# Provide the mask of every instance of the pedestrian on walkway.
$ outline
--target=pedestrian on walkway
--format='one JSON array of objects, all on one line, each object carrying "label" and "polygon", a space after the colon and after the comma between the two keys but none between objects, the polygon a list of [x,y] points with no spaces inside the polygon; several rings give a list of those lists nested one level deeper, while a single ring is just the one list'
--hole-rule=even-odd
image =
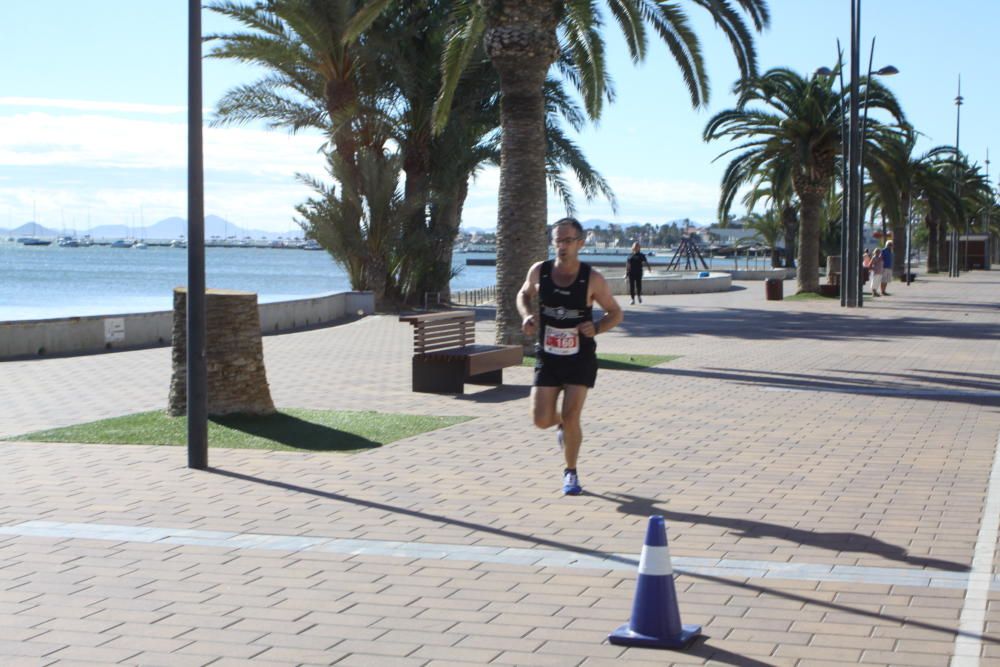
[{"label": "pedestrian on walkway", "polygon": [[882,284],[883,263],[882,250],[876,247],[870,261],[870,265],[871,277],[870,286],[873,296],[880,296],[879,291]]},{"label": "pedestrian on walkway", "polygon": [[[623,320],[623,313],[602,274],[578,258],[584,243],[584,229],[575,218],[562,218],[552,228],[552,242],[556,251],[555,259],[536,263],[530,269],[518,296],[518,309],[522,318],[522,331],[529,336],[537,335],[535,373],[531,396],[531,409],[535,426],[542,429],[557,425],[557,440],[563,451],[565,462],[562,491],[566,495],[578,495],[582,491],[577,470],[577,462],[582,440],[581,414],[588,391],[595,384],[597,371],[596,335],[607,332]],[[605,311],[603,317],[595,323],[591,312],[594,301]],[[561,410],[556,410],[560,391],[563,395]],[[536,295],[539,301],[538,314],[532,306]]]},{"label": "pedestrian on walkway", "polygon": [[870,281],[871,273],[871,260],[872,258],[870,250],[866,248],[863,253],[862,259],[861,276],[861,283],[865,284]]},{"label": "pedestrian on walkway", "polygon": [[886,290],[887,286],[891,281],[893,264],[893,240],[886,241],[884,249],[882,250],[883,268],[881,275],[881,281],[880,286],[882,295],[888,295]]},{"label": "pedestrian on walkway", "polygon": [[632,253],[626,260],[626,277],[628,280],[631,304],[634,305],[637,297],[640,304],[642,303],[642,287],[643,265],[652,273],[652,269],[646,255],[641,252],[640,244],[636,241],[632,246]]}]

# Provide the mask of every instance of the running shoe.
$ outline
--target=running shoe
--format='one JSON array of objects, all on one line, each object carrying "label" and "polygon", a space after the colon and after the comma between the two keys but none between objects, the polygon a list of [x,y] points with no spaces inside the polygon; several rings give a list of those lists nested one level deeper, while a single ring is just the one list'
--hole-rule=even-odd
[{"label": "running shoe", "polygon": [[565,470],[563,478],[563,495],[578,495],[582,492],[582,488],[579,483],[579,479],[577,473],[569,470]]}]

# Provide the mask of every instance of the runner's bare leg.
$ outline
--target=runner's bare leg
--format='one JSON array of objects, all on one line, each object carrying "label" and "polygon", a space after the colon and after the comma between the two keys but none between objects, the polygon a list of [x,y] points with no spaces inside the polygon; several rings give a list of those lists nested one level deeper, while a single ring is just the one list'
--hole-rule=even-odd
[{"label": "runner's bare leg", "polygon": [[566,385],[563,399],[561,415],[563,429],[564,447],[564,454],[567,468],[576,470],[577,460],[583,437],[581,423],[581,416],[583,407],[589,388],[583,385]]},{"label": "runner's bare leg", "polygon": [[543,429],[558,425],[561,419],[557,411],[557,399],[562,387],[536,386],[531,389],[532,418],[536,427]]}]

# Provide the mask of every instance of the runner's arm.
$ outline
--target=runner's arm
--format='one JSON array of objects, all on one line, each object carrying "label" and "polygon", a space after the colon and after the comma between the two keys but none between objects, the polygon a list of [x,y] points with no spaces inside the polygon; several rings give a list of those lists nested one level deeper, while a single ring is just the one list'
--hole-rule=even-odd
[{"label": "runner's arm", "polygon": [[602,319],[595,323],[585,322],[578,327],[582,335],[592,336],[609,331],[616,326],[623,320],[624,314],[619,304],[611,293],[609,285],[603,275],[596,270],[592,270],[590,280],[593,301],[600,305],[604,312]]},{"label": "runner's arm", "polygon": [[537,325],[534,314],[534,306],[533,301],[537,293],[537,287],[540,277],[540,272],[541,262],[533,265],[527,274],[525,282],[519,291],[517,299],[517,307],[522,319],[522,331],[527,335],[535,335]]}]

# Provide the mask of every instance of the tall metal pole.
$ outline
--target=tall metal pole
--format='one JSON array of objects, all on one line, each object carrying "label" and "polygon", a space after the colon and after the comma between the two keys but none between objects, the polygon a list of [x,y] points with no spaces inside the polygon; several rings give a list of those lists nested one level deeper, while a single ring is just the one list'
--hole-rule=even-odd
[{"label": "tall metal pole", "polygon": [[[960,108],[963,103],[963,98],[961,94],[961,79],[959,73],[958,82],[958,91],[955,99],[956,111],[956,131],[955,154],[954,185],[955,192],[959,199],[958,203],[960,212],[964,218],[964,213],[960,198],[961,196],[960,185],[958,175],[959,170],[960,148]],[[953,229],[950,234],[952,241],[949,254],[949,277],[958,277],[960,274],[958,266],[958,235],[957,231]]]},{"label": "tall metal pole", "polygon": [[[865,81],[864,108],[859,133],[858,152],[859,174],[858,187],[859,191],[857,204],[858,208],[859,231],[858,232],[859,237],[858,258],[862,257],[864,250],[864,216],[863,191],[865,167],[864,162],[868,109],[868,100],[871,81],[875,40],[873,36],[871,44],[869,62]],[[859,306],[863,306],[864,285],[860,285],[859,296]],[[859,16],[859,31],[860,29],[860,14]]]},{"label": "tall metal pole", "polygon": [[858,97],[859,67],[860,0],[852,0],[851,5],[850,76],[850,104],[848,185],[849,191],[848,252],[847,261],[848,273],[851,278],[845,286],[848,292],[846,307],[861,307],[863,303],[860,264],[861,230],[860,209],[859,136],[859,102]]},{"label": "tall metal pole", "polygon": [[188,268],[186,342],[187,363],[186,384],[187,406],[188,468],[206,469],[208,464],[205,284],[203,153],[202,114],[202,33],[200,0],[189,0],[188,74]]},{"label": "tall metal pole", "polygon": [[992,211],[995,201],[995,195],[993,187],[990,181],[990,168],[989,149],[987,146],[985,164],[986,174],[986,182],[989,189],[989,198],[986,208],[986,215],[983,222],[984,226],[983,232],[985,236],[984,247],[984,269],[991,269],[993,253],[992,248],[991,221]]},{"label": "tall metal pole", "polygon": [[911,282],[911,250],[912,234],[911,230],[912,226],[912,202],[914,194],[911,187],[910,195],[907,201],[906,224],[906,275],[905,277],[906,285],[909,286]]},{"label": "tall metal pole", "polygon": [[839,293],[842,308],[847,305],[848,266],[848,242],[849,178],[848,174],[849,144],[849,129],[846,112],[844,106],[843,53],[839,38],[837,42],[838,58],[838,73],[840,88],[840,95],[839,104],[841,119],[841,139],[842,157],[841,162],[842,190],[840,240],[840,257],[841,261]]}]

